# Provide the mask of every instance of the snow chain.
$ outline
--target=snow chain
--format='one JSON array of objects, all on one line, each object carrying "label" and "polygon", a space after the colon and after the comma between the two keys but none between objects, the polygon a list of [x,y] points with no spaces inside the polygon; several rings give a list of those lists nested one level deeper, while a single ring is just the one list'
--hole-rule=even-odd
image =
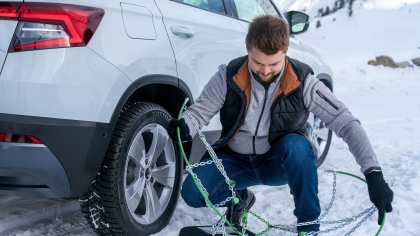
[{"label": "snow chain", "polygon": [[[186,103],[190,100],[186,98],[179,113],[178,119],[181,118],[183,110],[185,111],[198,133],[199,137],[205,145],[212,159],[208,161],[190,165],[183,149],[181,140],[179,126],[177,129],[179,145],[185,162],[187,164],[186,169],[191,175],[200,192],[204,198],[209,211],[209,216],[212,213],[211,208],[215,211],[220,218],[212,224],[211,234],[214,235],[220,233],[224,236],[231,235],[226,232],[225,223],[229,225],[233,230],[241,236],[247,236],[246,231],[248,224],[248,214],[250,214],[258,219],[267,225],[267,228],[256,235],[256,236],[260,236],[267,232],[272,228],[295,233],[299,233],[296,229],[297,226],[303,226],[315,224],[338,224],[340,225],[321,231],[317,231],[307,232],[306,235],[310,235],[321,234],[331,232],[344,227],[355,221],[359,218],[366,214],[349,232],[345,234],[347,236],[351,234],[377,210],[374,205],[355,216],[341,220],[333,221],[321,221],[328,213],[332,206],[335,199],[336,189],[336,179],[337,173],[352,176],[366,182],[365,180],[357,176],[345,172],[330,170],[325,170],[325,172],[332,173],[334,178],[332,195],[331,200],[327,208],[321,216],[315,221],[285,225],[281,224],[273,225],[253,212],[249,210],[244,211],[244,215],[242,219],[243,226],[241,231],[237,229],[227,220],[225,216],[218,211],[217,207],[221,207],[231,200],[233,204],[237,204],[242,201],[238,195],[236,197],[235,182],[228,177],[225,171],[221,160],[217,158],[217,156],[212,147],[208,143],[191,114],[187,109]],[[193,172],[193,168],[202,166],[214,163],[220,172],[224,176],[225,181],[228,185],[232,195],[225,200],[218,204],[213,205],[208,198],[208,192],[199,179],[197,175]],[[385,217],[376,235],[377,236],[381,231],[385,221]]]}]

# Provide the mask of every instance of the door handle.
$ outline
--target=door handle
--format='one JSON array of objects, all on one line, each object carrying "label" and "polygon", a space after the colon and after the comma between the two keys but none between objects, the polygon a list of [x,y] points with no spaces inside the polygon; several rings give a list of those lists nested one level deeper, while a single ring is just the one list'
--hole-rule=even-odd
[{"label": "door handle", "polygon": [[182,35],[182,34],[186,35],[186,37],[190,38],[194,37],[195,34],[193,30],[183,27],[179,26],[171,26],[171,29],[172,33],[178,36]]}]

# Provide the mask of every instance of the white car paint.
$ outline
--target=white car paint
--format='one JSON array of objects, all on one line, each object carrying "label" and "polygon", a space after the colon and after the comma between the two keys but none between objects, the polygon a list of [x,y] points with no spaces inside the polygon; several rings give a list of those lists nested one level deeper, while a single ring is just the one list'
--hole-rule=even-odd
[{"label": "white car paint", "polygon": [[0,27],[1,31],[0,36],[0,72],[1,74],[1,69],[3,65],[3,63],[6,57],[8,49],[16,27],[17,25],[17,21],[4,20],[0,20]]},{"label": "white car paint", "polygon": [[45,117],[75,120],[91,121],[108,123],[118,101],[125,90],[131,83],[127,77],[118,69],[100,57],[86,46],[76,48],[65,48],[30,51],[21,53],[9,53],[0,77],[0,102],[0,113]]},{"label": "white car paint", "polygon": [[[177,2],[165,0],[155,0],[164,17],[165,26],[174,51],[177,64],[178,77],[189,85],[194,99],[197,98],[200,93],[209,80],[218,70],[219,65],[224,63],[227,64],[230,60],[247,54],[244,41],[246,32],[236,19],[228,16],[201,9]],[[219,115],[216,115],[210,122],[208,126],[204,127],[203,131],[221,130]],[[175,29],[181,28],[187,32],[189,31],[193,33],[192,38],[185,34],[178,34]]]},{"label": "white car paint", "polygon": [[[129,0],[122,2],[91,0],[72,1],[68,0],[44,0],[44,2],[75,4],[104,8],[105,16],[87,47],[54,49],[9,53],[0,75],[0,99],[7,102],[0,103],[0,113],[46,117],[65,119],[102,122],[109,122],[116,106],[124,91],[135,81],[149,75],[162,75],[172,79],[176,84],[178,78],[187,85],[194,99],[197,98],[204,86],[222,63],[227,63],[232,59],[247,54],[244,41],[249,23],[234,18],[170,0],[159,0],[151,1]],[[331,70],[318,58],[316,53],[302,42],[298,37],[292,36],[288,55],[305,62],[312,66],[316,74],[323,73],[331,74]],[[4,60],[11,38],[18,21],[0,20],[0,63]],[[203,131],[217,130],[221,128],[218,114]],[[145,23],[146,27],[140,30],[137,26]],[[37,0],[27,0],[24,2],[40,2]],[[136,16],[134,12],[142,13]]]},{"label": "white car paint", "polygon": [[131,4],[121,3],[123,22],[124,20],[124,26],[127,34],[130,38],[137,39],[141,39],[156,40],[156,33],[153,20],[153,16],[151,12],[145,7]]},{"label": "white car paint", "polygon": [[[98,29],[88,46],[90,48],[99,55],[122,71],[133,82],[142,77],[155,74],[160,75],[165,75],[177,78],[177,73],[174,55],[162,20],[162,16],[154,1],[137,1],[132,0],[123,2],[127,4],[132,4],[146,8],[152,13],[154,26],[156,34],[156,40],[133,39],[128,36],[125,31],[121,7],[119,2],[109,1],[96,1],[105,11],[105,15]],[[136,24],[142,24],[140,21]]]}]

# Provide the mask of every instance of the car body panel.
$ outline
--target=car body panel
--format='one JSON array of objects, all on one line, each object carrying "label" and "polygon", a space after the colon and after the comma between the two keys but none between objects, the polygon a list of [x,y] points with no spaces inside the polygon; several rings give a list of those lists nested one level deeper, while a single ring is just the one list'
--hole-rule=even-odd
[{"label": "car body panel", "polygon": [[[177,78],[177,73],[174,55],[163,23],[161,13],[152,0],[146,1],[124,1],[124,4],[135,4],[139,7],[147,8],[153,16],[154,27],[156,34],[156,40],[132,39],[126,34],[123,20],[122,11],[119,2],[109,1],[101,1],[101,6],[106,12],[101,24],[89,44],[88,47],[122,71],[132,82],[145,76],[152,75],[166,75]],[[137,22],[140,26],[143,22]]]},{"label": "car body panel", "polygon": [[4,61],[7,55],[7,53],[1,50],[0,51],[0,74],[1,76],[1,72],[3,67]]},{"label": "car body panel", "polygon": [[[99,169],[112,136],[115,125],[104,123],[82,121],[30,116],[4,114],[0,113],[0,133],[9,133],[30,135],[38,138],[52,152],[48,153],[39,149],[36,150],[44,152],[38,155],[28,155],[24,146],[19,149],[16,145],[14,152],[17,156],[15,161],[24,160],[28,160],[28,164],[32,162],[38,162],[29,168],[42,167],[42,162],[48,162],[54,167],[47,173],[38,173],[38,175],[30,175],[53,190],[57,190],[56,194],[62,197],[79,197],[85,192],[89,185],[95,177]],[[4,186],[5,173],[2,169],[8,169],[17,173],[19,172],[30,173],[30,170],[25,170],[29,166],[15,166],[14,163],[4,162],[0,164],[0,186]],[[45,180],[47,175],[51,178],[55,177],[56,172],[61,174],[56,176],[62,178],[64,173],[67,176],[70,187],[65,191],[57,189],[53,182]],[[0,150],[0,157],[11,154],[4,150]],[[9,148],[6,143],[0,142],[2,148]],[[56,158],[54,164],[50,159]],[[63,167],[61,170],[60,163]],[[63,183],[67,181],[62,180]]]},{"label": "car body panel", "polygon": [[0,113],[77,120],[101,122],[108,123],[110,120],[115,107],[121,96],[130,83],[127,77],[120,71],[88,48],[83,46],[78,48],[66,48],[30,51],[21,53],[9,53],[0,76],[0,100],[5,102],[0,103]]},{"label": "car body panel", "polygon": [[129,37],[135,39],[141,39],[156,40],[156,33],[153,20],[153,14],[145,7],[131,4],[121,3],[123,21],[126,32]]},{"label": "car body panel", "polygon": [[0,20],[0,69],[0,73],[1,75],[1,70],[8,51],[9,46],[18,22],[17,21],[7,20]]},{"label": "car body panel", "polygon": [[18,22],[13,20],[0,20],[0,33],[1,31],[0,38],[0,51],[7,52],[9,48],[10,44],[12,38]]},{"label": "car body panel", "polygon": [[12,194],[16,194],[43,197],[70,197],[70,185],[65,171],[62,165],[50,150],[44,144],[32,144],[16,143],[0,142],[0,150],[1,154],[0,163],[0,190],[3,192],[9,192]]},{"label": "car body panel", "polygon": [[301,42],[303,57],[303,61],[313,68],[314,72],[317,77],[317,78],[327,80],[330,82],[331,89],[333,89],[333,83],[332,76],[333,78],[333,73],[330,67],[325,62],[320,54],[318,53],[302,40],[298,37],[297,36],[295,37],[301,41]]},{"label": "car body panel", "polygon": [[[164,0],[156,0],[157,5],[162,13],[168,35],[171,41],[177,63],[178,77],[189,85],[191,91],[194,99],[198,97],[203,88],[214,74],[218,71],[218,67],[222,64],[227,64],[230,60],[247,54],[244,42],[246,34],[245,30],[240,26],[235,18],[195,7],[190,5],[172,1]],[[222,129],[217,114],[203,130],[205,131]],[[194,32],[194,36],[190,38],[185,35],[176,35],[173,31],[173,27],[179,27]]]}]

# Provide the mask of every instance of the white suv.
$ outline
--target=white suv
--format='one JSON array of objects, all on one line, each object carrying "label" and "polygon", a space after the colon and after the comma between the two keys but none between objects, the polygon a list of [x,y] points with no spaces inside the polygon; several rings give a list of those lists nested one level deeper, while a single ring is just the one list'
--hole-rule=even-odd
[{"label": "white suv", "polygon": [[[319,79],[332,89],[331,70],[313,50],[294,35],[308,29],[308,16],[299,12],[288,12],[285,17],[270,0],[127,0],[123,2],[96,0],[44,0],[0,1],[0,192],[36,196],[69,198],[80,197],[81,208],[90,226],[100,235],[149,235],[157,232],[167,225],[175,209],[182,180],[183,164],[177,145],[170,140],[165,129],[170,117],[176,117],[185,98],[194,101],[219,65],[246,54],[245,41],[249,21],[260,14],[269,14],[287,18],[291,28],[289,56],[309,64]],[[326,158],[332,134],[313,114],[308,121],[308,135],[318,146],[318,166]],[[206,149],[197,137],[184,145],[191,163],[197,163]],[[217,115],[203,131],[211,144],[219,137],[221,126]]]}]

